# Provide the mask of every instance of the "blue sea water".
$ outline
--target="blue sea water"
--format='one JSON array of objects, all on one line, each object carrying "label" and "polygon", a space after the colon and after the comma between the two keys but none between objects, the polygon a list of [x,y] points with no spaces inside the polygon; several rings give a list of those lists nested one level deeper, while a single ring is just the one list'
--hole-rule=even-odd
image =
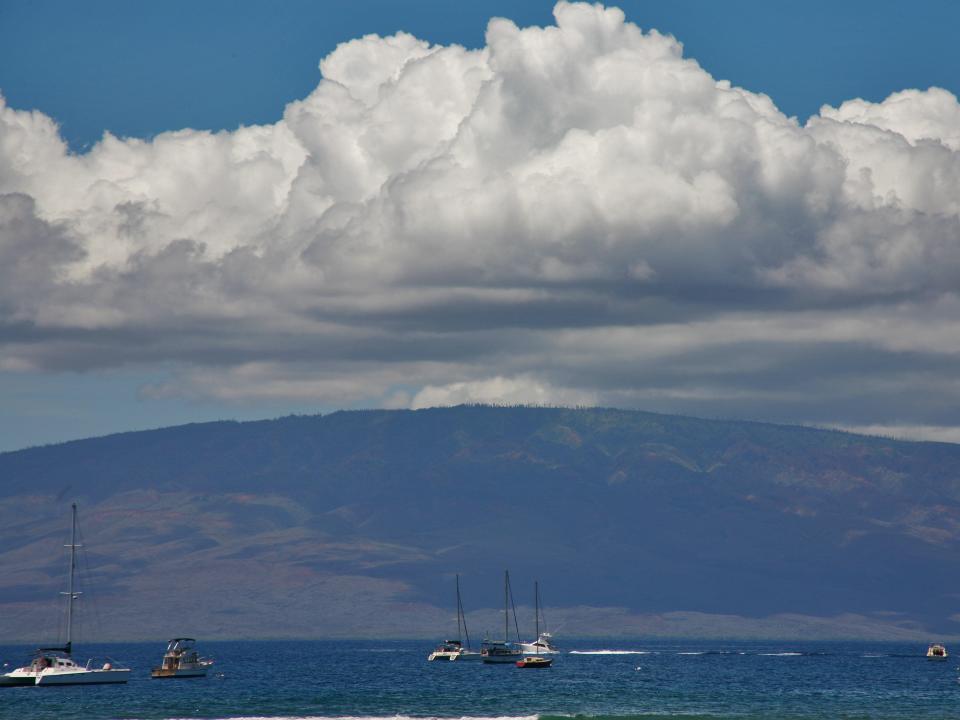
[{"label": "blue sea water", "polygon": [[[7,720],[230,718],[511,718],[550,720],[571,717],[583,720],[695,718],[777,719],[960,718],[960,685],[956,660],[928,662],[922,644],[767,642],[568,641],[550,669],[530,670],[476,663],[426,662],[431,643],[404,641],[200,642],[198,648],[217,662],[207,679],[151,680],[148,670],[159,662],[165,643],[82,646],[74,656],[81,661],[89,655],[108,656],[133,669],[128,685],[50,688],[26,687],[0,689],[0,718]],[[29,655],[29,647],[0,647],[0,662],[18,667]]]}]

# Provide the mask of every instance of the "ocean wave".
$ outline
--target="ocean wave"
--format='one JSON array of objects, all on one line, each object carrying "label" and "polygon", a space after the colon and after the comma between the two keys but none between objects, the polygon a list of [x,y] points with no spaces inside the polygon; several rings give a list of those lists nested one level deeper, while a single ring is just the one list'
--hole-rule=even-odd
[{"label": "ocean wave", "polygon": [[577,650],[573,650],[568,652],[569,654],[592,655],[641,655],[656,654],[651,651],[627,650],[587,650],[581,651]]},{"label": "ocean wave", "polygon": [[[461,716],[457,717],[396,715],[368,716],[364,715],[352,716],[288,715],[272,716],[255,715],[257,716],[233,716],[211,719],[215,720],[540,720],[541,716],[536,715],[522,716]],[[192,720],[189,718],[169,718],[166,720]]]},{"label": "ocean wave", "polygon": [[[668,720],[672,718],[682,718],[682,720],[717,720],[716,716],[685,713],[642,713],[640,714],[613,715],[549,714],[522,716],[428,716],[394,715],[324,716],[320,715],[226,716],[209,720]],[[164,720],[194,720],[190,718],[168,718]]]},{"label": "ocean wave", "polygon": [[802,656],[809,655],[819,655],[822,653],[814,653],[792,652],[781,652],[777,653],[758,653],[759,656],[784,657]]}]

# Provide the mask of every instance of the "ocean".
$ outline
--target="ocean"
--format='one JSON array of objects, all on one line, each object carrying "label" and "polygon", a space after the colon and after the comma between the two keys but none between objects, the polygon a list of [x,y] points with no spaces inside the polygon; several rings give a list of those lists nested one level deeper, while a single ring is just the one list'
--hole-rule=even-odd
[{"label": "ocean", "polygon": [[[206,679],[151,680],[148,670],[159,663],[166,643],[77,646],[75,659],[85,661],[88,656],[108,656],[133,670],[128,685],[50,688],[26,687],[0,689],[0,719],[9,720],[227,718],[321,718],[370,719],[441,718],[551,720],[570,717],[580,720],[680,719],[804,719],[960,718],[960,685],[956,660],[927,661],[923,643],[770,642],[558,640],[563,649],[551,668],[538,670],[445,661],[426,662],[433,643],[410,641],[197,642],[201,653],[217,662]],[[0,659],[7,670],[27,660],[31,648],[1,646]]]}]

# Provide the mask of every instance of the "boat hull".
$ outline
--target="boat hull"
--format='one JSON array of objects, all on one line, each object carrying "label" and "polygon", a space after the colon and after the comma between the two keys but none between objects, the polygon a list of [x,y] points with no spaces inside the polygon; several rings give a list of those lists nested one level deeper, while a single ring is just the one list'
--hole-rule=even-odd
[{"label": "boat hull", "polygon": [[520,647],[523,653],[534,653],[538,655],[552,655],[559,654],[558,650],[550,648],[538,643],[521,643]]},{"label": "boat hull", "polygon": [[11,673],[0,675],[0,687],[32,686],[36,684],[36,673],[21,673],[14,671]]},{"label": "boat hull", "polygon": [[508,654],[486,655],[482,656],[482,662],[486,664],[513,664],[523,657],[521,653],[512,653]]},{"label": "boat hull", "polygon": [[155,679],[193,678],[207,676],[208,669],[205,666],[200,668],[192,668],[170,669],[156,668],[151,671],[151,677]]},{"label": "boat hull", "polygon": [[130,669],[98,669],[94,670],[80,669],[75,671],[55,672],[41,672],[36,680],[36,685],[42,686],[105,684],[124,683],[128,681]]},{"label": "boat hull", "polygon": [[463,651],[450,657],[450,661],[463,662],[473,662],[482,660],[482,656],[480,652]]},{"label": "boat hull", "polygon": [[428,661],[443,660],[452,660],[457,653],[455,652],[440,651],[436,651],[431,653],[428,657]]}]

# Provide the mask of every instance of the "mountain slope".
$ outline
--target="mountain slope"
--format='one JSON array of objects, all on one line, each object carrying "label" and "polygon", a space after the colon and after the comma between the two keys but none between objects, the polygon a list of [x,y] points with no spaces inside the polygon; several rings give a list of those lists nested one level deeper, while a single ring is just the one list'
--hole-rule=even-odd
[{"label": "mountain slope", "polygon": [[211,637],[441,634],[450,622],[451,573],[461,572],[474,627],[496,629],[503,567],[512,569],[518,601],[526,601],[533,577],[541,579],[550,616],[569,634],[611,633],[921,635],[927,630],[955,634],[960,523],[960,445],[903,442],[814,429],[599,409],[461,407],[415,411],[357,411],[247,423],[219,422],[112,436],[0,454],[0,640],[26,640],[57,617],[51,602],[66,572],[62,549],[69,501],[79,501],[88,563],[87,587],[104,622],[98,632],[113,637],[152,637],[185,632]]}]

